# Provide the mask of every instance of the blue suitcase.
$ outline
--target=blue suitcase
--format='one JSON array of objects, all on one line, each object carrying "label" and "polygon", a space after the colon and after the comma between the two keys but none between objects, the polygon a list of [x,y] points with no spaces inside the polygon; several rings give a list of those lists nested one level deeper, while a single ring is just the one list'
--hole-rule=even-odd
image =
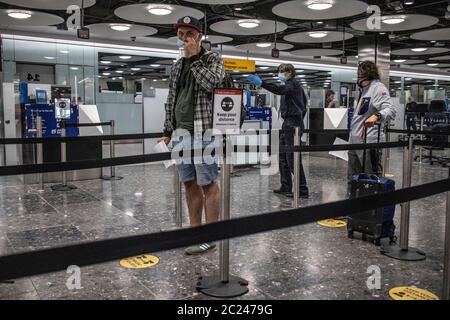
[{"label": "blue suitcase", "polygon": [[[395,213],[395,205],[382,208],[363,212],[347,217],[347,229],[349,238],[354,238],[354,231],[361,232],[363,240],[367,240],[368,236],[378,247],[381,243],[381,239],[389,237],[391,243],[396,242],[395,231],[395,225],[393,220]],[[352,176],[351,187],[351,193],[350,198],[356,198],[367,195],[383,193],[395,191],[395,181],[375,175],[365,173]],[[364,150],[363,161],[363,171],[366,167],[366,150]],[[378,126],[378,141],[380,143],[381,125]],[[367,128],[365,136],[367,138]]]},{"label": "blue suitcase", "polygon": [[[389,237],[391,242],[395,242],[395,225],[393,220],[395,213],[395,205],[390,206],[374,210],[370,210],[353,215],[347,219],[347,229],[349,238],[354,238],[354,231],[362,233],[363,240],[367,240],[369,236],[376,245],[380,245],[381,239]],[[374,175],[360,174],[352,177],[351,186],[351,198],[357,198],[366,195],[390,192],[395,191],[395,181],[383,177],[379,177]]]}]

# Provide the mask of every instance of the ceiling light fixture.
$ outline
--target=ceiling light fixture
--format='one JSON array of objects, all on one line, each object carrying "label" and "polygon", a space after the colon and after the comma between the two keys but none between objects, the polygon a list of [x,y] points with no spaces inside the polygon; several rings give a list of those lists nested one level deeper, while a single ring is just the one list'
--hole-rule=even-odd
[{"label": "ceiling light fixture", "polygon": [[71,70],[79,70],[79,68],[77,67],[70,67]]},{"label": "ceiling light fixture", "polygon": [[258,20],[254,19],[247,19],[245,20],[238,20],[238,25],[243,28],[249,29],[258,27],[262,23]]},{"label": "ceiling light fixture", "polygon": [[116,70],[115,72],[120,74],[124,72],[125,71],[120,70]]},{"label": "ceiling light fixture", "polygon": [[139,71],[142,69],[140,68],[131,68],[132,71]]},{"label": "ceiling light fixture", "polygon": [[9,17],[16,19],[27,19],[31,17],[32,15],[33,14],[29,11],[19,10],[9,10],[7,14],[8,14]]},{"label": "ceiling light fixture", "polygon": [[68,54],[70,52],[67,50],[61,50],[60,53],[64,54]]},{"label": "ceiling light fixture", "polygon": [[262,70],[266,70],[270,68],[271,67],[265,66],[260,66],[262,67],[257,67]]},{"label": "ceiling light fixture", "polygon": [[156,68],[156,67],[160,67],[162,65],[158,64],[152,64],[149,66]]},{"label": "ceiling light fixture", "polygon": [[132,57],[128,55],[123,55],[125,56],[119,56],[120,59],[124,60],[128,60],[132,58]]},{"label": "ceiling light fixture", "polygon": [[406,59],[397,59],[395,60],[394,61],[394,62],[399,63],[407,62],[406,61]]},{"label": "ceiling light fixture", "polygon": [[155,5],[147,7],[148,12],[154,15],[157,15],[162,16],[171,14],[173,12],[173,8],[171,6],[159,5]]},{"label": "ceiling light fixture", "polygon": [[48,60],[54,60],[55,58],[56,57],[47,56],[43,57]]},{"label": "ceiling light fixture", "polygon": [[113,30],[123,32],[123,31],[127,31],[131,29],[131,25],[127,24],[110,24],[110,28]]},{"label": "ceiling light fixture", "polygon": [[111,73],[102,73],[102,75],[107,76],[111,75]]},{"label": "ceiling light fixture", "polygon": [[334,5],[334,1],[332,0],[311,0],[306,3],[307,7],[312,10],[326,10],[332,8]]},{"label": "ceiling light fixture", "polygon": [[394,25],[395,24],[399,24],[404,22],[406,18],[405,16],[384,16],[386,17],[382,17],[382,22],[386,24]]},{"label": "ceiling light fixture", "polygon": [[424,52],[428,50],[428,48],[412,48],[411,51],[416,52]]},{"label": "ceiling light fixture", "polygon": [[101,61],[102,64],[110,64],[113,62],[109,61]]},{"label": "ceiling light fixture", "polygon": [[316,38],[322,38],[327,36],[328,34],[328,32],[324,31],[313,31],[308,33],[309,37]]},{"label": "ceiling light fixture", "polygon": [[431,67],[437,66],[440,64],[436,63],[428,63],[427,65]]},{"label": "ceiling light fixture", "polygon": [[257,43],[256,46],[262,48],[266,48],[271,46],[273,44],[271,43]]}]

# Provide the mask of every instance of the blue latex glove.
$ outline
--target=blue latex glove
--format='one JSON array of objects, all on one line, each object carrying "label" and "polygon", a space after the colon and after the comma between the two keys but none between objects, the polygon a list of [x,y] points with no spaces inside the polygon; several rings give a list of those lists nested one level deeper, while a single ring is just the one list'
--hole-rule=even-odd
[{"label": "blue latex glove", "polygon": [[262,79],[257,75],[249,75],[247,78],[249,81],[257,87],[260,87],[262,84]]}]

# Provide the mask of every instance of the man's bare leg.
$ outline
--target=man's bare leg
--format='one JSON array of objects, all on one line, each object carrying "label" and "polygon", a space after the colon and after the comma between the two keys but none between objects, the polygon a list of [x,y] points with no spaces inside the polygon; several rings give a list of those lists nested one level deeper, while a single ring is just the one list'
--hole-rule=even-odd
[{"label": "man's bare leg", "polygon": [[206,204],[205,210],[206,218],[206,223],[216,222],[219,220],[220,200],[220,190],[216,182],[211,184],[203,187],[203,193],[205,194]]},{"label": "man's bare leg", "polygon": [[186,199],[189,211],[190,225],[192,227],[200,226],[202,223],[203,199],[204,197],[202,189],[195,180],[191,181],[185,183],[186,195]]}]

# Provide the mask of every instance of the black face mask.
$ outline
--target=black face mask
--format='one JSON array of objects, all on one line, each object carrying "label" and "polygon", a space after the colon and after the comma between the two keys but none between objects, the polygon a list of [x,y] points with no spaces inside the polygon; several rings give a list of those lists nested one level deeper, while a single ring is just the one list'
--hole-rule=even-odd
[{"label": "black face mask", "polygon": [[358,79],[357,83],[360,88],[366,87],[362,85],[364,84],[363,83],[366,81],[370,81],[374,79],[371,77],[365,77]]}]

